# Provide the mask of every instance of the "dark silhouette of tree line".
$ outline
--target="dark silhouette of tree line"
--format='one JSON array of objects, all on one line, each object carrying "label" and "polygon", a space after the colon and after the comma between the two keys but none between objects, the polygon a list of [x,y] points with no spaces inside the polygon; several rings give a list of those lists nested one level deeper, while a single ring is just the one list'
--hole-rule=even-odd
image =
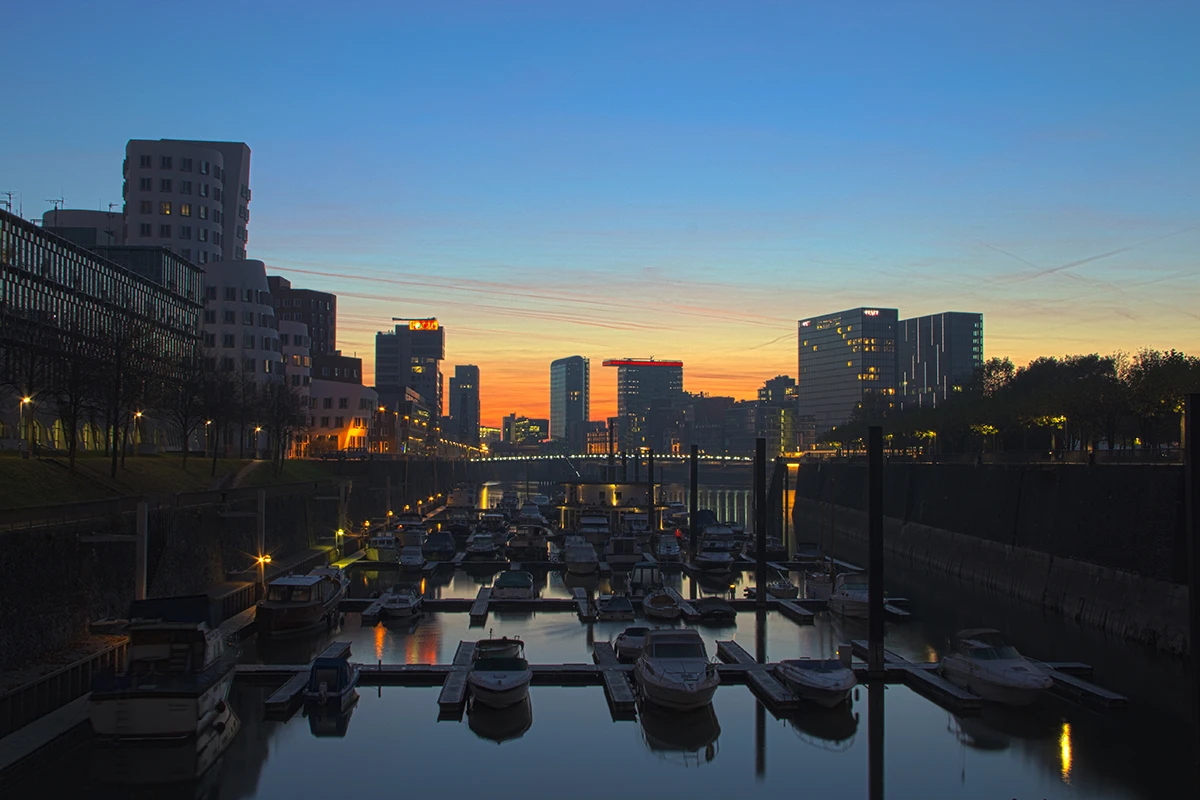
[{"label": "dark silhouette of tree line", "polygon": [[892,452],[955,453],[1022,451],[1041,451],[1060,455],[1069,450],[1156,449],[1180,443],[1184,395],[1200,391],[1200,359],[1175,350],[1163,351],[1144,349],[1131,356],[1124,353],[1041,357],[1020,368],[1007,358],[993,358],[984,363],[967,382],[936,407],[900,408],[898,396],[874,395],[855,409],[849,422],[820,436],[825,445],[848,449],[861,449],[868,425],[882,425]]}]

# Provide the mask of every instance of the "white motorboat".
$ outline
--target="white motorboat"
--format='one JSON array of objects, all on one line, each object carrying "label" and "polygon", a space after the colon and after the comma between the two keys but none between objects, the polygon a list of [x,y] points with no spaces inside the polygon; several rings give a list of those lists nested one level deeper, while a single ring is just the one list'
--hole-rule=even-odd
[{"label": "white motorboat", "polygon": [[595,573],[599,566],[599,559],[594,548],[591,544],[585,543],[583,544],[575,544],[567,546],[565,552],[565,563],[569,572],[580,575],[587,575]]},{"label": "white motorboat", "polygon": [[523,652],[523,641],[518,637],[510,638],[505,636],[501,638],[492,638],[489,630],[489,638],[477,641],[473,657],[475,661],[484,658],[512,658],[521,657]]},{"label": "white motorboat", "polygon": [[417,545],[410,545],[403,548],[400,555],[400,566],[402,570],[409,571],[419,571],[423,569],[426,563],[421,546]]},{"label": "white motorboat", "polygon": [[677,599],[663,587],[652,587],[647,589],[643,597],[642,604],[643,614],[649,619],[676,620],[681,614],[682,610]]},{"label": "white motorboat", "polygon": [[226,648],[223,634],[209,626],[207,598],[202,609],[185,597],[134,602],[124,632],[129,638],[124,668],[116,675],[97,675],[93,680],[89,711],[92,729],[96,735],[120,740],[210,738],[216,725],[223,731],[232,713],[227,704],[237,652]]},{"label": "white motorboat", "polygon": [[714,524],[706,527],[702,535],[699,551],[694,558],[694,563],[697,568],[708,571],[726,571],[732,568],[735,561],[735,554],[737,546],[733,530],[728,525]]},{"label": "white motorboat", "polygon": [[616,595],[600,595],[596,601],[597,621],[632,621],[634,617],[634,610],[632,604],[627,597]]},{"label": "white motorboat", "polygon": [[626,535],[613,535],[605,544],[605,561],[615,569],[630,567],[642,561],[641,551],[636,538]]},{"label": "white motorboat", "polygon": [[582,536],[590,543],[594,545],[603,545],[611,535],[610,521],[607,513],[585,512],[581,513],[576,533]]},{"label": "white motorboat", "polygon": [[523,644],[518,640],[509,640],[517,645],[521,655],[516,656],[484,655],[480,658],[477,644],[476,658],[467,677],[468,686],[474,702],[492,708],[508,708],[526,700],[533,673],[523,655]]},{"label": "white motorboat", "polygon": [[1016,706],[1029,705],[1053,684],[1047,668],[1024,657],[1013,647],[1004,642],[998,630],[982,628],[963,630],[956,635],[954,651],[941,662],[940,669],[946,679],[989,701]]},{"label": "white motorboat", "polygon": [[418,586],[397,584],[388,594],[384,595],[379,614],[380,618],[386,620],[406,620],[423,612],[423,597]]},{"label": "white motorboat", "polygon": [[799,698],[810,701],[827,708],[831,708],[849,699],[851,691],[858,684],[854,672],[837,659],[797,659],[782,661],[776,669],[776,673]]},{"label": "white motorboat", "polygon": [[635,665],[635,674],[639,690],[647,701],[668,708],[685,711],[708,706],[719,684],[719,675],[714,664],[709,662],[703,640],[696,631],[690,629],[649,631],[645,636],[643,650]]},{"label": "white motorboat", "polygon": [[867,619],[869,615],[868,578],[867,573],[853,572],[839,574],[836,578],[831,592],[828,599],[828,607],[831,612],[847,617]]},{"label": "white motorboat", "polygon": [[480,532],[474,534],[468,539],[465,552],[466,558],[478,560],[495,560],[497,556],[497,549],[492,534],[487,532]]},{"label": "white motorboat", "polygon": [[615,652],[619,659],[633,661],[641,655],[645,641],[645,637],[650,629],[645,627],[629,627],[617,636],[613,644]]},{"label": "white motorboat", "polygon": [[659,562],[678,562],[681,558],[681,550],[678,540],[675,536],[665,533],[659,537],[655,552],[655,556]]},{"label": "white motorboat", "polygon": [[651,535],[650,523],[648,514],[644,512],[628,512],[623,515],[622,519],[625,535],[633,537],[644,544],[649,542]]},{"label": "white motorboat", "polygon": [[398,562],[401,548],[401,541],[395,534],[387,532],[379,532],[369,538],[365,554],[365,561],[393,563]]},{"label": "white motorboat", "polygon": [[524,571],[511,569],[501,572],[493,584],[491,597],[495,599],[530,599],[536,596],[534,589],[534,580],[531,573]]},{"label": "white motorboat", "polygon": [[[781,599],[794,599],[798,597],[798,587],[785,577],[779,577],[769,581],[766,585],[766,590],[769,597]],[[748,587],[743,591],[746,597],[752,598],[757,596],[757,587]]]}]

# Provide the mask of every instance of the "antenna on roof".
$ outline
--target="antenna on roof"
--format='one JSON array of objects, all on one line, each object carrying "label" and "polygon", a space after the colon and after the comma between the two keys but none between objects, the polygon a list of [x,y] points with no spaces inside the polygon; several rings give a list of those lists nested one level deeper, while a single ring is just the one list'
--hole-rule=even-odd
[{"label": "antenna on roof", "polygon": [[58,197],[46,199],[45,202],[50,202],[54,204],[54,227],[57,227],[57,214],[61,205],[65,205],[65,199],[62,195]]}]

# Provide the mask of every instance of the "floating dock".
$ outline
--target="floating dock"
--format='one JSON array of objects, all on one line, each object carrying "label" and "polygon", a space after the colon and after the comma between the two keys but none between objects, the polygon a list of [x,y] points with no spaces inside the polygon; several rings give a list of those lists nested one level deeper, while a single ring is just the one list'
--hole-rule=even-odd
[{"label": "floating dock", "polygon": [[451,671],[446,676],[438,700],[440,719],[451,718],[460,720],[465,707],[467,691],[467,677],[474,659],[476,645],[475,641],[460,641],[453,660]]},{"label": "floating dock", "polygon": [[470,621],[471,625],[481,625],[485,623],[488,615],[488,607],[492,590],[490,587],[481,587],[474,602],[469,611]]},{"label": "floating dock", "polygon": [[618,669],[621,665],[611,643],[607,642],[596,642],[593,646],[593,660],[600,669],[606,698],[614,719],[633,719],[636,714],[636,695],[630,683],[628,669]]},{"label": "floating dock", "polygon": [[[306,664],[297,671],[278,689],[264,701],[264,710],[268,716],[285,718],[291,715],[300,704],[301,695],[310,677],[310,667]],[[348,658],[351,650],[351,644],[347,642],[333,642],[316,658]]]},{"label": "floating dock", "polygon": [[815,613],[794,600],[781,599],[776,601],[776,605],[779,611],[786,617],[797,624],[808,625],[814,624],[815,618]]},{"label": "floating dock", "polygon": [[797,710],[800,700],[784,685],[774,677],[768,669],[768,665],[758,663],[735,640],[716,641],[718,657],[727,664],[735,664],[745,667],[746,682],[752,691],[776,716]]}]

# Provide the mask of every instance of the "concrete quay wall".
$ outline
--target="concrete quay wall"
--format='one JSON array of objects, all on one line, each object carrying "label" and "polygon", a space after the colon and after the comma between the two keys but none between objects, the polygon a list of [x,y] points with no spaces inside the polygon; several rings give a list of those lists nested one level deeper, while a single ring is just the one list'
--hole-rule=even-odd
[{"label": "concrete quay wall", "polygon": [[[1182,470],[1176,467],[1015,467],[905,464],[885,469],[885,550],[887,554],[935,574],[1018,599],[1121,636],[1171,652],[1187,652],[1187,590],[1184,584],[1183,497]],[[829,543],[831,516],[834,523],[834,552],[861,551],[867,534],[865,465],[825,464],[800,468],[793,516],[798,538]]]}]

